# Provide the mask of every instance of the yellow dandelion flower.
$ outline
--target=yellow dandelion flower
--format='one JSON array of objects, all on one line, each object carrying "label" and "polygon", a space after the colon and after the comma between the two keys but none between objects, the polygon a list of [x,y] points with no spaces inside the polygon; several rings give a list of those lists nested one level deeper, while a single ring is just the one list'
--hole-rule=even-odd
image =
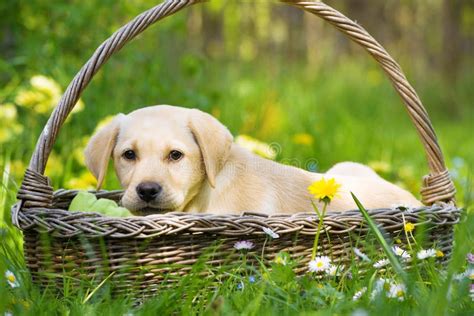
[{"label": "yellow dandelion flower", "polygon": [[404,229],[407,233],[408,233],[412,232],[415,228],[415,225],[413,223],[407,222],[406,224],[405,222]]},{"label": "yellow dandelion flower", "polygon": [[327,180],[324,177],[320,180],[313,183],[308,187],[308,191],[317,199],[321,201],[325,201],[327,203],[331,202],[336,195],[338,191],[342,184],[337,183],[334,178]]},{"label": "yellow dandelion flower", "polygon": [[439,257],[444,257],[444,253],[440,250],[436,250],[436,255],[435,253],[436,257],[441,258]]},{"label": "yellow dandelion flower", "polygon": [[294,135],[293,134],[292,141],[296,144],[297,144],[309,146],[313,144],[314,140],[313,136],[309,134],[305,133],[299,133]]}]

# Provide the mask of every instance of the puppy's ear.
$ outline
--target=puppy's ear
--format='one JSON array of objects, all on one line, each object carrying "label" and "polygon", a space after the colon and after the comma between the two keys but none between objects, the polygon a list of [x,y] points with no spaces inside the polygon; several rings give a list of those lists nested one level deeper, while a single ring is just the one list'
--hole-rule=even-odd
[{"label": "puppy's ear", "polygon": [[217,175],[223,167],[228,157],[233,139],[232,135],[227,128],[216,119],[210,115],[194,108],[189,120],[189,127],[194,136],[201,151],[209,184],[214,188]]},{"label": "puppy's ear", "polygon": [[97,180],[97,191],[101,188],[106,174],[109,160],[115,146],[121,122],[126,115],[119,114],[109,123],[100,129],[92,136],[87,145],[84,152],[85,158],[85,163],[87,167],[95,177]]}]

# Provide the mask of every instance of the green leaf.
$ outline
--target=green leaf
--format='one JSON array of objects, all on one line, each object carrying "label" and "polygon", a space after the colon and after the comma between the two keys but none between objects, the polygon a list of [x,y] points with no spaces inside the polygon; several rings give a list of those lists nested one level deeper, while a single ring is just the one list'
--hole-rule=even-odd
[{"label": "green leaf", "polygon": [[373,232],[381,246],[388,258],[397,275],[407,284],[407,277],[405,272],[403,268],[393,252],[390,247],[388,243],[374,221],[373,220],[368,213],[356,196],[351,192],[351,194],[357,206],[363,215],[368,224],[369,228]]},{"label": "green leaf", "polygon": [[80,191],[73,199],[69,207],[69,211],[90,211],[90,210],[92,206],[97,200],[96,196],[94,194],[84,191]]},{"label": "green leaf", "polygon": [[91,193],[85,191],[81,191],[74,198],[71,203],[69,209],[71,211],[96,212],[107,216],[116,217],[126,217],[132,215],[128,209],[118,206],[116,202],[112,200],[102,198],[98,200],[95,195]]},{"label": "green leaf", "polygon": [[94,203],[93,207],[93,211],[95,211],[108,216],[115,217],[122,217],[131,216],[131,213],[126,209],[122,207],[119,207],[116,202],[108,199],[101,198]]},{"label": "green leaf", "polygon": [[99,199],[92,205],[93,211],[98,212],[105,214],[112,210],[113,210],[118,207],[117,203],[114,201],[107,199],[102,198],[100,199]]},{"label": "green leaf", "polygon": [[120,217],[125,217],[132,216],[131,212],[127,209],[123,207],[118,207],[116,208],[115,209],[116,213],[117,211],[117,216]]}]

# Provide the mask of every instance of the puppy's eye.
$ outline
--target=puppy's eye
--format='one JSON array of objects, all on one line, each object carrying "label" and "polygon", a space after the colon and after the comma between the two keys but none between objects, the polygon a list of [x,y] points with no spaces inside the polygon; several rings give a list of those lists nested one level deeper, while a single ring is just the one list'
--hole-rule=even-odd
[{"label": "puppy's eye", "polygon": [[129,150],[125,151],[122,155],[125,159],[130,160],[134,160],[136,159],[136,155],[134,151],[132,150]]},{"label": "puppy's eye", "polygon": [[176,150],[172,150],[169,154],[168,159],[169,157],[169,160],[173,161],[177,161],[181,159],[184,155],[182,152]]}]

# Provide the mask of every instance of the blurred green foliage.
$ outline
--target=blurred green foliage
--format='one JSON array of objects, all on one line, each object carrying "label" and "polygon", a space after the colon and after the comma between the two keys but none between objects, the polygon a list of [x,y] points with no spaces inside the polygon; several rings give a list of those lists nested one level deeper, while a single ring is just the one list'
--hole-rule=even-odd
[{"label": "blurred green foliage", "polygon": [[[236,135],[245,134],[269,143],[277,143],[279,150],[277,160],[320,172],[338,161],[352,160],[370,164],[385,177],[417,193],[423,175],[427,173],[422,147],[398,97],[380,69],[362,49],[351,43],[329,25],[308,14],[282,4],[274,4],[269,1],[210,1],[187,9],[153,26],[120,51],[100,70],[82,96],[86,109],[73,115],[62,129],[47,171],[56,187],[89,187],[94,181],[82,165],[81,150],[100,120],[114,114],[153,104],[169,104],[199,108],[216,116]],[[37,90],[32,82],[36,75],[44,75],[64,90],[71,79],[102,41],[134,16],[157,3],[149,0],[111,1],[44,1],[7,1],[0,3],[2,41],[0,45],[0,100],[4,134],[0,156],[0,166],[10,166],[13,184],[19,183],[24,168],[33,150],[36,139],[57,99],[55,94],[43,98],[43,111],[34,110],[39,106],[26,106],[19,95]],[[427,107],[459,189],[458,198],[464,206],[472,199],[471,167],[474,162],[474,142],[471,137],[474,114],[472,103],[474,98],[472,66],[473,24],[473,5],[468,1],[377,1],[328,2],[367,28],[400,63]],[[107,188],[118,187],[116,180],[109,176]],[[445,54],[456,48],[456,55]]]}]

